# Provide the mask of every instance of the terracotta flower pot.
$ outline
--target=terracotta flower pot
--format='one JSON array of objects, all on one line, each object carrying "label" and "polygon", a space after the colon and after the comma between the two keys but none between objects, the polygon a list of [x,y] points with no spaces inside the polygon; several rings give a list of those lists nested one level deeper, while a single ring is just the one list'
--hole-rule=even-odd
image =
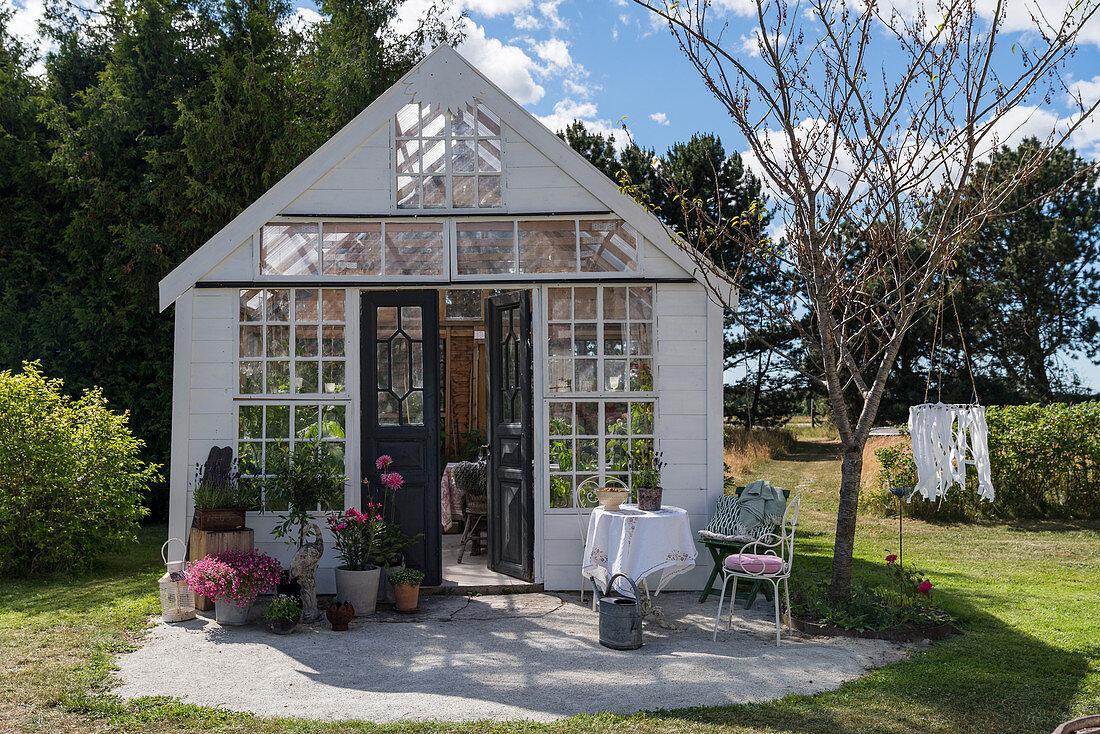
[{"label": "terracotta flower pot", "polygon": [[347,631],[349,622],[353,619],[355,612],[354,606],[347,602],[341,602],[335,601],[329,605],[326,613],[326,617],[331,624],[333,631]]},{"label": "terracotta flower pot", "polygon": [[395,606],[395,610],[399,612],[411,613],[418,611],[418,603],[419,585],[414,586],[403,584],[394,586],[394,592],[396,599]]}]

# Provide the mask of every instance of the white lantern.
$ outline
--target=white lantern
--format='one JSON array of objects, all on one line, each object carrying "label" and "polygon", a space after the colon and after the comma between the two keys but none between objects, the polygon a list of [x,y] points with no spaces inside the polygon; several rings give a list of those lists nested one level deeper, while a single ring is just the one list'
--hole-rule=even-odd
[{"label": "white lantern", "polygon": [[[186,567],[186,545],[179,538],[171,538],[162,545],[162,558],[166,566],[166,573],[159,579],[159,585],[162,617],[165,622],[178,622],[196,618],[194,594],[188,586],[185,573]],[[179,543],[183,550],[183,557],[177,561],[168,561],[167,547],[174,542]]]}]

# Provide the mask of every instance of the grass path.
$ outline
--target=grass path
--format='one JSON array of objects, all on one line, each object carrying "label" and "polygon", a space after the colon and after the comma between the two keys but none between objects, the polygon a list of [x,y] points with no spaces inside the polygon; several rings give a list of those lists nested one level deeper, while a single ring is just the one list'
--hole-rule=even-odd
[{"label": "grass path", "polygon": [[[934,581],[939,602],[960,620],[965,633],[824,695],[788,698],[773,703],[619,716],[583,716],[544,726],[519,722],[377,726],[360,722],[330,723],[267,720],[155,698],[128,704],[107,695],[112,655],[127,648],[144,627],[147,615],[155,612],[161,528],[148,529],[133,553],[105,559],[96,573],[86,576],[0,583],[0,732],[482,732],[687,732],[865,734],[1004,732],[1042,734],[1071,716],[1100,711],[1100,524],[938,525],[906,519],[906,557]],[[803,493],[803,514],[797,542],[796,574],[826,574],[829,565],[839,472],[835,444],[804,440],[787,456],[756,468],[746,479],[764,478]],[[856,548],[856,575],[884,579],[882,557],[896,547],[896,521],[862,518]],[[593,695],[613,695],[615,681],[609,680],[603,693],[595,681]],[[173,675],[172,660],[165,660],[164,675]]]}]

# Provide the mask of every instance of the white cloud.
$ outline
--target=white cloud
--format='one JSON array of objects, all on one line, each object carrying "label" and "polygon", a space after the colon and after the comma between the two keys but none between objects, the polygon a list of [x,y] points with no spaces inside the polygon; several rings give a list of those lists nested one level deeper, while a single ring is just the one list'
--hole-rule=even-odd
[{"label": "white cloud", "polygon": [[516,29],[528,31],[541,28],[542,24],[534,15],[527,13],[521,13],[514,16],[513,23]]},{"label": "white cloud", "polygon": [[314,9],[306,7],[298,7],[295,11],[285,22],[287,26],[303,34],[308,34],[317,23],[321,21],[324,17]]},{"label": "white cloud", "polygon": [[534,80],[533,74],[542,72],[537,62],[517,46],[507,45],[495,38],[487,37],[484,28],[466,18],[465,23],[466,37],[457,50],[472,64],[520,104],[535,104],[545,96],[545,89]]},{"label": "white cloud", "polygon": [[575,120],[580,120],[589,131],[615,138],[615,147],[621,151],[628,144],[629,132],[622,130],[622,121],[616,122],[600,117],[597,105],[591,102],[579,102],[569,98],[558,101],[555,105],[552,112],[547,115],[535,115],[539,120],[552,131],[556,133],[564,129]]},{"label": "white cloud", "polygon": [[[760,36],[760,32],[758,28],[754,28],[751,32],[740,36],[741,50],[752,57],[760,57],[760,45],[759,40]],[[783,34],[769,34],[770,40],[773,46],[778,46],[784,42],[787,37]]]},{"label": "white cloud", "polygon": [[565,78],[562,83],[563,89],[566,95],[570,97],[580,97],[585,98],[590,97],[596,92],[601,90],[600,86],[578,81],[580,80]]},{"label": "white cloud", "polygon": [[558,8],[562,0],[545,0],[538,4],[539,11],[545,20],[550,30],[555,31],[563,29],[567,27],[567,22],[562,19],[559,14]]},{"label": "white cloud", "polygon": [[561,70],[573,66],[568,43],[558,38],[551,38],[540,42],[533,42],[532,47],[538,57],[549,65],[548,71]]},{"label": "white cloud", "polygon": [[26,0],[20,5],[16,5],[10,0],[0,0],[0,5],[3,9],[12,11],[12,15],[7,25],[8,32],[23,43],[32,47],[37,47],[41,39],[39,34],[38,23],[44,16],[44,0]]},{"label": "white cloud", "polygon": [[465,0],[461,3],[466,8],[476,13],[491,17],[495,17],[506,14],[513,15],[532,7],[531,0]]},{"label": "white cloud", "polygon": [[668,120],[667,114],[663,112],[656,112],[649,115],[649,119],[658,124],[664,126],[669,126],[670,124]]}]

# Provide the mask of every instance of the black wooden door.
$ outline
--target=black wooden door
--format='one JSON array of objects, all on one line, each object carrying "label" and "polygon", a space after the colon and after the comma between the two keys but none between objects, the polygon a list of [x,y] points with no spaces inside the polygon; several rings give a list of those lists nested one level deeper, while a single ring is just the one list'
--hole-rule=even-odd
[{"label": "black wooden door", "polygon": [[[423,536],[404,551],[406,564],[425,573],[424,586],[436,586],[442,582],[439,465],[439,408],[438,297],[435,290],[406,290],[402,291],[365,291],[361,300],[362,447],[361,462],[364,478],[369,478],[374,492],[379,489],[375,462],[379,456],[388,455],[394,460],[390,470],[399,472],[406,482],[396,493],[396,520],[407,534]],[[364,504],[377,496],[363,493]]]},{"label": "black wooden door", "polygon": [[490,568],[498,572],[530,581],[533,577],[534,521],[532,368],[530,295],[526,290],[489,297],[486,312],[488,434],[490,449],[488,488],[488,536]]}]

